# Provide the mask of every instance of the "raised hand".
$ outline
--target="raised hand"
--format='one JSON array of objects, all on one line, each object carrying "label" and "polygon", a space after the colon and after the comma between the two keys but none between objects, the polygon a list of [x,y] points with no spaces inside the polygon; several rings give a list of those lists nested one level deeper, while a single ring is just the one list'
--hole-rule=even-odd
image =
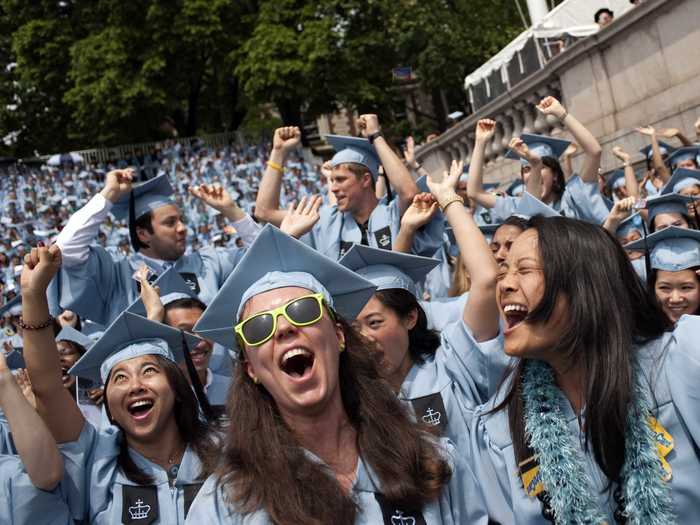
[{"label": "raised hand", "polygon": [[575,142],[573,142],[569,144],[569,145],[566,149],[562,155],[563,158],[570,157],[574,155],[578,151],[579,147]]},{"label": "raised hand", "polygon": [[104,399],[104,387],[100,386],[89,390],[88,392],[88,396],[93,403],[98,407],[102,406]]},{"label": "raised hand", "polygon": [[380,132],[381,128],[379,124],[378,118],[376,114],[363,114],[358,118],[357,123],[358,128],[360,131],[362,136],[366,138],[374,133]]},{"label": "raised hand", "polygon": [[616,202],[613,207],[610,213],[610,218],[620,222],[630,216],[633,209],[636,201],[635,197],[627,197]]},{"label": "raised hand", "polygon": [[300,142],[301,138],[301,132],[299,128],[294,126],[287,127],[282,127],[275,130],[273,138],[273,149],[286,153],[296,148]]},{"label": "raised hand", "polygon": [[496,129],[496,121],[489,119],[482,119],[477,122],[476,128],[475,139],[478,141],[485,142],[489,140],[494,136]]},{"label": "raised hand", "polygon": [[663,128],[656,131],[657,136],[669,139],[676,137],[680,134],[680,130],[676,128]]},{"label": "raised hand", "polygon": [[[31,382],[30,378],[26,370],[27,369],[20,369],[16,371],[15,379],[22,393],[31,406],[36,409],[36,399]],[[4,363],[5,359],[4,356],[0,358]]]},{"label": "raised hand", "polygon": [[413,137],[409,136],[406,140],[406,145],[403,151],[403,155],[407,165],[413,169],[417,169],[419,165],[416,161],[415,156],[415,142]]},{"label": "raised hand", "polygon": [[321,196],[317,195],[308,198],[304,196],[296,207],[292,202],[288,207],[287,213],[280,226],[280,229],[291,236],[298,238],[310,231],[319,219],[319,210],[323,200]]},{"label": "raised hand", "polygon": [[522,158],[526,160],[531,164],[535,163],[540,161],[540,157],[533,152],[527,145],[523,140],[518,137],[514,137],[509,144],[509,148],[512,150]]},{"label": "raised hand", "polygon": [[441,181],[436,181],[431,178],[433,177],[428,177],[426,182],[431,192],[439,203],[456,195],[455,190],[463,170],[463,161],[459,161],[453,160],[450,167],[449,173],[445,172]]},{"label": "raised hand", "polygon": [[401,227],[414,232],[430,222],[440,208],[434,196],[430,193],[418,193],[414,198],[412,203],[404,213],[400,221]]},{"label": "raised hand", "polygon": [[133,182],[135,175],[135,170],[131,168],[120,170],[113,170],[108,172],[106,176],[105,186],[101,192],[102,195],[108,200],[112,202],[116,202],[131,191]]},{"label": "raised hand", "polygon": [[203,185],[189,187],[189,193],[195,197],[218,211],[223,212],[227,209],[233,208],[237,208],[237,204],[233,200],[220,184],[206,185],[208,184],[201,184]]},{"label": "raised hand", "polygon": [[629,163],[631,156],[630,154],[626,153],[622,147],[620,146],[617,146],[613,147],[612,151],[615,157],[616,157],[624,163]]},{"label": "raised hand", "polygon": [[656,131],[654,127],[653,127],[649,125],[648,126],[640,127],[636,128],[636,131],[643,135],[648,136],[652,136],[656,135]]},{"label": "raised hand", "polygon": [[30,294],[38,294],[45,296],[46,290],[50,281],[57,273],[61,265],[61,251],[57,245],[53,245],[49,247],[41,246],[30,249],[30,253],[26,254],[24,258],[24,266],[21,276],[21,290],[23,296]]},{"label": "raised hand", "polygon": [[160,322],[164,319],[164,309],[160,297],[160,291],[158,286],[153,286],[148,280],[150,270],[146,264],[142,264],[140,268],[135,272],[134,276],[140,284],[140,297],[144,305],[148,319]]},{"label": "raised hand", "polygon": [[560,119],[564,118],[566,116],[567,112],[561,103],[555,98],[551,96],[546,96],[548,97],[543,98],[540,102],[536,107],[540,112],[546,115],[552,115]]}]

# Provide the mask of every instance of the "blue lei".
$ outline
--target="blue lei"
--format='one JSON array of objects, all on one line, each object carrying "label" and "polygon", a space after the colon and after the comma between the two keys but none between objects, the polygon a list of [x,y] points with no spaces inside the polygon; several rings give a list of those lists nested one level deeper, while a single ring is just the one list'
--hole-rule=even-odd
[{"label": "blue lei", "polygon": [[[550,505],[558,524],[601,524],[607,522],[607,518],[600,508],[578,447],[572,438],[567,424],[559,405],[562,394],[555,384],[553,373],[549,365],[541,361],[527,360],[524,367],[522,387],[526,436],[539,464],[539,475],[550,499]],[[641,380],[642,374],[637,369],[632,405],[627,415],[625,438],[625,461],[621,473],[625,510],[628,525],[665,525],[676,522],[670,488],[662,478],[664,471],[658,456],[653,432],[647,421],[652,412]]]}]

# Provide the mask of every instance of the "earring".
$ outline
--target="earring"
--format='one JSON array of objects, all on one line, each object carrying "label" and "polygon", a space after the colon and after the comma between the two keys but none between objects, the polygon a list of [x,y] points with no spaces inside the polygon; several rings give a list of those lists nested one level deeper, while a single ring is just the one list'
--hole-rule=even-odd
[{"label": "earring", "polygon": [[345,342],[343,341],[341,341],[339,346],[340,350],[340,352],[343,352],[345,349]]},{"label": "earring", "polygon": [[259,381],[258,377],[254,377],[253,380],[254,384],[259,384],[260,381]]}]

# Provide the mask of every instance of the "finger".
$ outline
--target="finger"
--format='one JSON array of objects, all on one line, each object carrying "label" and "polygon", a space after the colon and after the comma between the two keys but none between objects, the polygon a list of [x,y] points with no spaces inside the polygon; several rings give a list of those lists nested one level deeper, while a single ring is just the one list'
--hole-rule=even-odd
[{"label": "finger", "polygon": [[317,195],[314,200],[312,208],[312,213],[317,214],[320,208],[323,203],[323,199],[321,195]]},{"label": "finger", "polygon": [[49,247],[48,248],[47,252],[50,258],[53,262],[60,262],[62,255],[60,247],[56,244],[54,244]]},{"label": "finger", "polygon": [[300,200],[298,205],[296,209],[297,213],[303,213],[304,210],[306,205],[307,199],[306,195],[305,197],[304,195]]}]

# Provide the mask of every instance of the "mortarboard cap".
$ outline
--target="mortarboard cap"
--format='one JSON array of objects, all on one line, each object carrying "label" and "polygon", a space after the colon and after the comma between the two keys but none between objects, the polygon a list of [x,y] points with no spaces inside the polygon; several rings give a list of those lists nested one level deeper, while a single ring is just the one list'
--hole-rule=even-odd
[{"label": "mortarboard cap", "polygon": [[132,188],[132,192],[119,199],[113,206],[111,210],[112,214],[119,220],[125,220],[129,218],[129,210],[131,195],[133,194],[134,201],[135,219],[137,219],[148,212],[168,204],[173,204],[172,195],[174,191],[166,174],[164,174],[139,184],[135,184]]},{"label": "mortarboard cap", "polygon": [[536,198],[526,191],[524,191],[518,203],[515,208],[513,215],[516,215],[528,219],[532,217],[540,215],[546,217],[557,217],[561,215],[558,212],[540,200]]},{"label": "mortarboard cap", "polygon": [[652,224],[656,216],[663,213],[678,213],[687,217],[688,212],[686,204],[692,200],[690,198],[676,193],[670,193],[652,198],[646,200],[646,208],[648,212],[647,220],[649,224]]},{"label": "mortarboard cap", "polygon": [[116,365],[126,360],[147,355],[158,355],[176,363],[184,359],[183,334],[191,348],[195,346],[201,341],[196,336],[128,312],[122,312],[107,329],[99,340],[94,343],[69,371],[70,374],[104,384],[112,368]]},{"label": "mortarboard cap", "polygon": [[616,170],[611,173],[607,179],[605,184],[607,189],[611,192],[617,189],[625,186],[625,174],[624,170]]},{"label": "mortarboard cap", "polygon": [[[174,267],[171,267],[161,274],[151,285],[159,287],[161,302],[164,307],[171,302],[185,298],[197,298],[197,296]],[[142,316],[146,316],[146,309],[140,297],[129,306],[126,311]]]},{"label": "mortarboard cap", "polygon": [[659,231],[624,247],[631,250],[650,250],[650,262],[653,269],[669,271],[679,271],[700,266],[700,231],[672,226]]},{"label": "mortarboard cap", "polygon": [[[0,307],[0,317],[5,316],[11,317],[21,315],[21,295],[17,295]],[[9,292],[9,286],[8,289]]]},{"label": "mortarboard cap", "polygon": [[619,237],[625,237],[635,230],[639,232],[641,236],[644,232],[643,223],[642,225],[643,220],[641,214],[637,212],[631,215],[619,223],[615,233]]},{"label": "mortarboard cap", "polygon": [[697,167],[697,158],[700,153],[700,146],[685,146],[677,149],[670,154],[666,159],[667,165],[673,168],[679,163],[686,160],[693,160]]},{"label": "mortarboard cap", "polygon": [[339,260],[339,264],[354,271],[362,277],[370,281],[377,286],[377,291],[389,289],[403,289],[417,296],[416,283],[422,282],[430,271],[441,263],[437,259],[430,258],[375,248],[354,244],[348,252]]},{"label": "mortarboard cap", "polygon": [[194,331],[203,337],[210,339],[229,349],[237,348],[233,329],[247,300],[258,293],[285,287],[299,287],[323,294],[329,306],[346,319],[354,319],[374,293],[375,286],[370,282],[306,245],[268,224],[261,231],[244,256],[219,291],[195,326]]},{"label": "mortarboard cap", "polygon": [[[662,141],[659,141],[659,149],[662,156],[668,155],[674,151],[674,148],[668,144]],[[651,159],[653,156],[653,150],[652,145],[647,145],[638,151],[647,159]]]},{"label": "mortarboard cap", "polygon": [[26,364],[21,349],[16,348],[11,351],[5,355],[5,359],[9,370],[16,370],[26,368]]},{"label": "mortarboard cap", "polygon": [[687,169],[683,168],[677,168],[673,173],[673,175],[661,190],[660,194],[664,195],[672,193],[680,193],[682,190],[695,185],[700,186],[700,170]]},{"label": "mortarboard cap", "polygon": [[[543,135],[539,135],[527,133],[523,133],[520,138],[528,147],[529,149],[540,157],[551,157],[558,159],[566,150],[571,143],[571,141],[551,137]],[[521,158],[514,150],[509,149],[504,157],[515,160],[520,160],[522,164],[527,164],[526,160]]]},{"label": "mortarboard cap", "polygon": [[380,160],[373,145],[367,139],[355,137],[334,135],[325,135],[324,139],[337,151],[331,160],[332,168],[344,163],[352,163],[359,164],[366,167],[370,172],[375,180],[378,176],[379,172]]},{"label": "mortarboard cap", "polygon": [[486,238],[492,237],[498,229],[504,223],[495,223],[493,224],[479,225],[478,228]]},{"label": "mortarboard cap", "polygon": [[81,332],[69,326],[64,326],[56,337],[56,342],[65,341],[72,342],[87,350],[91,347],[94,341],[89,337]]}]

